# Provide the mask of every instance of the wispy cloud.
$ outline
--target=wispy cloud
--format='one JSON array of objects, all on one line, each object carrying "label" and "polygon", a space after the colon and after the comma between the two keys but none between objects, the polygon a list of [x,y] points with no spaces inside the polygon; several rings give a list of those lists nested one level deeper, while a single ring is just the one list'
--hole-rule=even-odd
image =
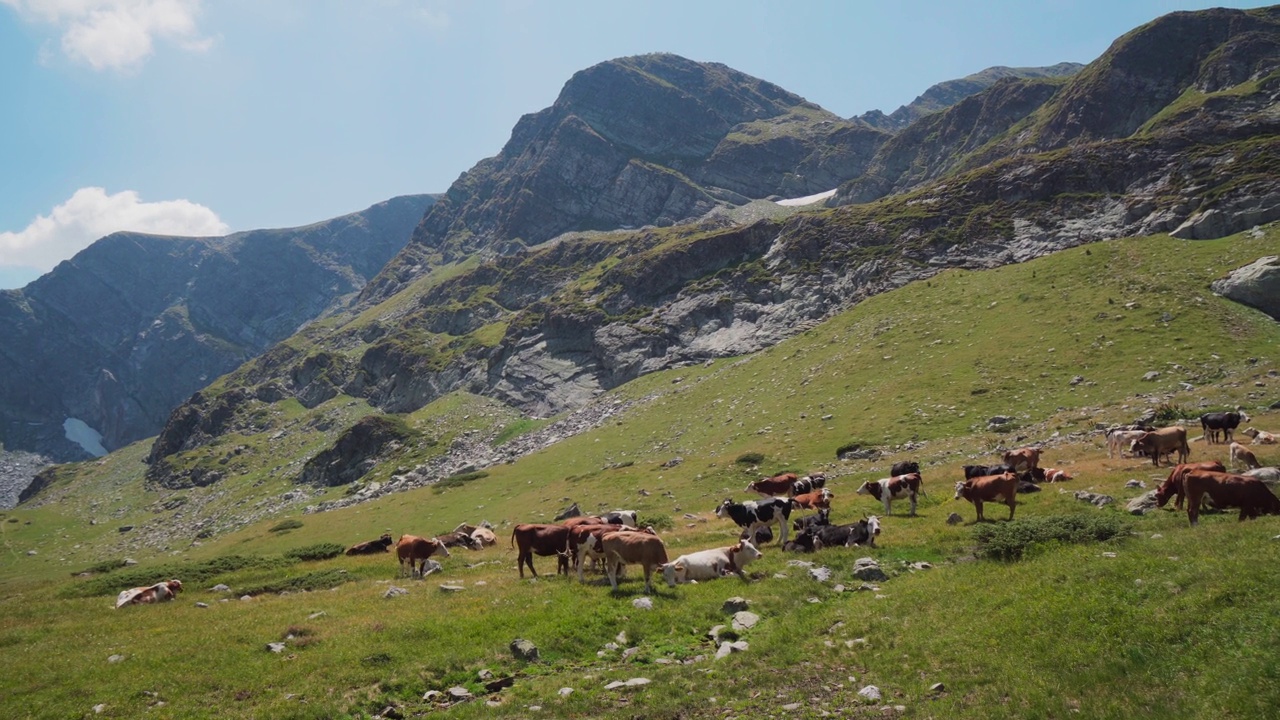
[{"label": "wispy cloud", "polygon": [[201,9],[201,0],[0,0],[4,4],[11,6],[26,20],[54,25],[62,32],[61,47],[64,54],[75,61],[85,63],[97,70],[128,70],[136,68],[153,53],[153,40],[159,38],[172,43],[185,50],[198,52],[206,50],[212,45],[212,39],[201,36],[196,22]]},{"label": "wispy cloud", "polygon": [[211,209],[184,199],[144,203],[135,191],[124,191],[110,195],[101,187],[87,187],[76,191],[70,199],[54,208],[48,216],[39,216],[24,229],[17,232],[0,232],[0,266],[25,266],[47,271],[61,261],[69,258],[98,239],[117,231],[132,231],[168,235],[195,236],[222,236],[230,230]]}]

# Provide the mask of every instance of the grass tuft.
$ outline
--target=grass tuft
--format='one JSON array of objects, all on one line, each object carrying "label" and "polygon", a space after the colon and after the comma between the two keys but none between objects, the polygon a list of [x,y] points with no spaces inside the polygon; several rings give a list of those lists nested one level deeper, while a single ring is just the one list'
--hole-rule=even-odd
[{"label": "grass tuft", "polygon": [[1077,544],[1106,541],[1128,532],[1129,525],[1113,515],[1076,514],[1072,515],[1057,515],[1016,520],[1011,522],[979,525],[974,531],[982,555],[992,559],[1007,561],[1016,561],[1054,544],[1063,543]]}]

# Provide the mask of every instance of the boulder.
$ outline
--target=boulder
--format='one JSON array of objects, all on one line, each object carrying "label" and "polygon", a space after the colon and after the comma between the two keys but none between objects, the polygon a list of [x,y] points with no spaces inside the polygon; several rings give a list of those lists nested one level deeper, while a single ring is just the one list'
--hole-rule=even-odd
[{"label": "boulder", "polygon": [[539,658],[538,648],[531,642],[527,640],[518,638],[512,641],[510,645],[510,649],[514,657],[518,660],[529,662],[537,662]]},{"label": "boulder", "polygon": [[1157,508],[1156,495],[1157,490],[1151,490],[1129,501],[1126,507],[1126,511],[1133,515],[1137,515],[1141,516],[1153,511]]},{"label": "boulder", "polygon": [[855,561],[853,572],[854,576],[861,580],[873,582],[878,581],[885,581],[889,579],[887,575],[881,568],[878,562],[872,558],[868,557],[864,557]]}]

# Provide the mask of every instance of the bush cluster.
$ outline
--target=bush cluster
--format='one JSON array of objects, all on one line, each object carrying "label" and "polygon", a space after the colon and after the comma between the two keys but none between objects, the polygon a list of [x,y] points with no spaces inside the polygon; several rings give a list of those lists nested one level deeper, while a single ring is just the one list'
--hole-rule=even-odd
[{"label": "bush cluster", "polygon": [[288,550],[283,553],[284,558],[293,561],[314,561],[334,558],[343,553],[345,548],[341,545],[329,542],[324,542]]},{"label": "bush cluster", "polygon": [[979,551],[985,557],[998,560],[1013,561],[1023,558],[1037,548],[1053,543],[1081,543],[1105,541],[1128,532],[1128,525],[1119,518],[1109,515],[1074,514],[1023,519],[1009,522],[979,525],[975,530],[975,536],[979,544]]}]

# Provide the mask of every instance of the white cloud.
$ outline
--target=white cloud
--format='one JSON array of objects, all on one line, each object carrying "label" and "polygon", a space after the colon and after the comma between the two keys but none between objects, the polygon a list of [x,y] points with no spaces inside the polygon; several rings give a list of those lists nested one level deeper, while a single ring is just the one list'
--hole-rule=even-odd
[{"label": "white cloud", "polygon": [[86,63],[95,69],[129,70],[140,64],[153,53],[153,38],[161,38],[189,51],[205,51],[211,46],[212,40],[200,36],[196,21],[201,9],[201,0],[0,0],[4,4],[11,6],[25,19],[54,25],[62,31],[61,46],[64,53],[73,60]]},{"label": "white cloud", "polygon": [[78,189],[69,200],[53,209],[48,216],[39,216],[24,229],[17,232],[0,232],[0,266],[26,266],[48,271],[59,262],[69,258],[98,239],[117,231],[131,231],[165,235],[194,236],[221,236],[229,233],[230,229],[211,209],[185,199],[143,203],[135,191],[125,191],[110,195],[100,186]]}]

